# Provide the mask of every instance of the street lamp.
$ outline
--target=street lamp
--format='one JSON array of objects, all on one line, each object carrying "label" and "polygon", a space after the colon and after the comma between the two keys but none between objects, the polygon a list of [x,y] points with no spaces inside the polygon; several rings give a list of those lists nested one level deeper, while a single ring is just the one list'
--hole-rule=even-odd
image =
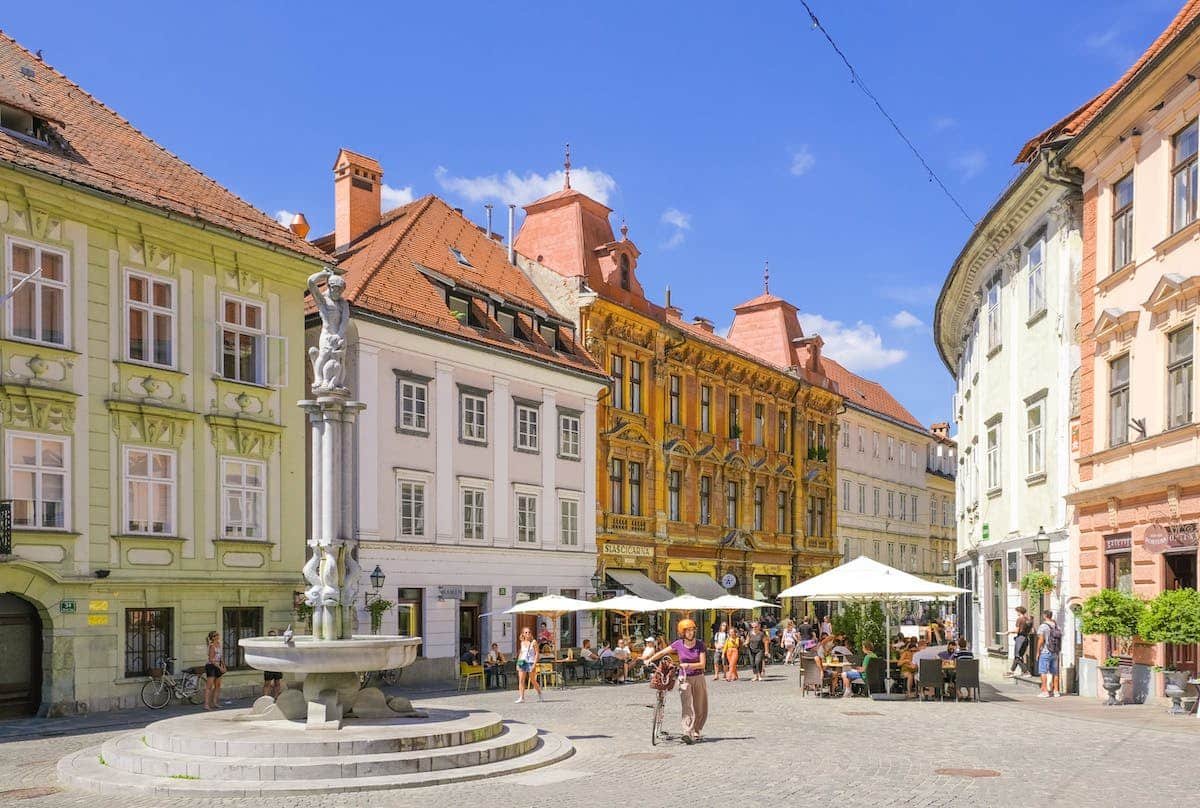
[{"label": "street lamp", "polygon": [[949,575],[951,563],[948,554],[943,556],[942,563],[942,567],[943,575]]},{"label": "street lamp", "polygon": [[598,571],[591,577],[590,581],[592,588],[598,599],[599,598],[603,582],[603,578]]},{"label": "street lamp", "polygon": [[1039,530],[1037,535],[1033,541],[1035,552],[1040,556],[1045,556],[1049,553],[1050,540],[1044,529],[1044,526],[1039,526]]},{"label": "street lamp", "polygon": [[380,598],[380,594],[379,590],[383,587],[386,577],[380,566],[376,566],[369,576],[373,591],[364,594],[364,605],[369,606],[372,600]]}]

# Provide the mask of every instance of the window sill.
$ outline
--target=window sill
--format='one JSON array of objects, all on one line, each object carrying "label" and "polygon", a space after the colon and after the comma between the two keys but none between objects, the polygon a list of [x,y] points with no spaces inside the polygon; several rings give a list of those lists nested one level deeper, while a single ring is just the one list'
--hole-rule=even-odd
[{"label": "window sill", "polygon": [[1028,475],[1025,479],[1026,484],[1030,486],[1045,483],[1047,479],[1047,475],[1046,472],[1039,472],[1039,473]]},{"label": "window sill", "polygon": [[513,448],[514,451],[526,454],[536,455],[540,454],[540,450],[536,448],[521,447],[514,445]]},{"label": "window sill", "polygon": [[22,346],[28,346],[51,351],[58,356],[52,355],[49,358],[81,357],[82,353],[62,344],[26,339],[9,335],[4,338],[5,341]]},{"label": "window sill", "polygon": [[163,373],[180,379],[186,378],[188,374],[174,366],[162,365],[144,361],[125,358],[112,360],[114,365],[125,366],[141,371],[151,371]]},{"label": "window sill", "polygon": [[252,382],[227,378],[222,375],[214,374],[211,377],[214,383],[228,385],[235,388],[245,388],[249,390],[275,392],[276,389],[264,383]]},{"label": "window sill", "polygon": [[558,459],[566,461],[579,462],[582,458],[578,455],[569,455],[560,453],[556,455]]},{"label": "window sill", "polygon": [[417,437],[428,438],[429,434],[428,430],[423,430],[412,428],[397,426],[394,431],[398,434],[402,434]]},{"label": "window sill", "polygon": [[1200,219],[1197,219],[1164,239],[1154,246],[1156,256],[1161,257],[1189,240],[1200,237]]},{"label": "window sill", "polygon": [[[486,439],[478,440],[459,436],[459,443],[470,446],[481,447],[488,447],[488,442]],[[428,436],[427,432],[424,436]]]},{"label": "window sill", "polygon": [[1003,490],[1002,487],[997,487],[990,489],[986,493],[987,498],[993,498],[997,497],[1001,495]]},{"label": "window sill", "polygon": [[1137,266],[1136,262],[1131,262],[1120,268],[1112,272],[1107,276],[1096,283],[1096,290],[1102,293],[1106,293],[1129,278],[1132,277]]},{"label": "window sill", "polygon": [[1048,309],[1044,307],[1029,317],[1026,322],[1026,326],[1030,327],[1037,323],[1040,320],[1046,318]]},{"label": "window sill", "polygon": [[231,537],[218,537],[212,539],[214,544],[223,544],[249,546],[264,547],[271,547],[275,546],[276,542],[266,539],[245,538]]},{"label": "window sill", "polygon": [[187,537],[175,535],[157,534],[120,533],[122,534],[113,534],[111,538],[118,541],[139,541],[162,542],[176,542],[180,543],[188,541]]}]

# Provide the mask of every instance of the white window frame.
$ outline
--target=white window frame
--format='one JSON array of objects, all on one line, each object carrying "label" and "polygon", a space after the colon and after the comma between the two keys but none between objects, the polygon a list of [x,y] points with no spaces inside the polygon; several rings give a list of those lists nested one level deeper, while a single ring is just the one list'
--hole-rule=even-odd
[{"label": "white window frame", "polygon": [[[395,530],[397,541],[428,539],[434,535],[433,519],[435,510],[430,507],[433,475],[426,472],[406,469],[395,469],[395,515],[396,521]],[[404,501],[407,486],[412,486],[411,491],[420,491],[420,517],[415,512],[409,518],[414,529],[410,532],[405,532]],[[420,532],[415,530],[420,519]],[[414,505],[417,499],[413,497]]]},{"label": "white window frame", "polygon": [[579,459],[581,455],[582,435],[581,427],[582,423],[580,415],[571,413],[559,413],[559,455],[564,458]]},{"label": "white window frame", "polygon": [[[217,373],[223,379],[239,383],[260,386],[276,386],[267,384],[267,345],[268,341],[267,322],[268,308],[266,302],[223,293],[220,297],[217,319]],[[258,357],[255,363],[256,379],[251,380],[238,377],[240,362],[234,361],[235,375],[231,377],[225,374],[224,351],[224,336],[227,331],[240,336],[249,336],[256,341]],[[255,328],[244,325],[246,306],[257,307],[261,313],[261,328]],[[226,321],[226,305],[231,302],[240,307],[242,323],[238,324]],[[277,386],[283,386],[287,382],[282,382]]]},{"label": "white window frame", "polygon": [[873,458],[879,459],[880,437],[879,433],[872,431],[872,440]]},{"label": "white window frame", "polygon": [[[174,280],[138,270],[126,268],[123,277],[124,317],[122,327],[124,334],[124,360],[131,362],[165,368],[176,368],[178,364],[178,304],[177,287]],[[131,314],[136,311],[145,317],[146,352],[149,357],[154,356],[154,319],[159,316],[168,317],[170,324],[170,361],[166,363],[159,362],[152,358],[137,359],[132,354],[130,321]],[[154,304],[154,288],[155,284],[167,286],[170,290],[172,304],[169,308]],[[134,301],[129,294],[130,279],[137,279],[146,284],[148,299],[144,301]]]},{"label": "white window frame", "polygon": [[908,455],[907,443],[902,441],[899,446],[899,462],[901,467],[907,467]]},{"label": "white window frame", "polygon": [[[178,456],[176,452],[156,447],[136,445],[124,447],[122,454],[122,481],[123,503],[121,533],[128,535],[170,536],[177,535],[178,473],[179,475]],[[149,527],[152,514],[148,511],[146,515],[147,530],[134,529],[130,524],[133,517],[132,492],[134,485],[144,485],[147,490],[146,502],[149,508],[155,502],[154,489],[165,486],[169,489],[168,519],[162,530],[155,530]],[[152,469],[155,455],[170,458],[171,475],[169,479],[157,478],[149,474],[135,477],[130,474],[129,467],[131,456],[135,453],[146,453],[147,469]]]},{"label": "white window frame", "polygon": [[899,503],[900,507],[899,512],[899,517],[900,521],[908,521],[908,512],[907,499],[903,492],[899,492]]},{"label": "white window frame", "polygon": [[895,437],[890,435],[887,438],[887,458],[888,462],[894,462],[896,458],[895,455]]},{"label": "white window frame", "polygon": [[[517,546],[528,545],[536,545],[540,542],[539,533],[539,507],[540,493],[538,488],[519,486],[514,488],[514,538]],[[529,502],[532,502],[532,516],[527,516]]]},{"label": "white window frame", "polygon": [[460,429],[462,441],[484,444],[487,442],[487,397],[465,392],[460,392]]},{"label": "white window frame", "polygon": [[848,481],[843,481],[843,500],[842,509],[846,511],[850,511],[851,493],[851,482],[847,480]]},{"label": "white window frame", "polygon": [[986,427],[986,451],[987,491],[999,490],[1002,486],[1002,479],[1001,435],[1000,422],[996,421]]},{"label": "white window frame", "polygon": [[985,299],[987,307],[987,320],[988,350],[989,354],[1002,346],[1003,341],[1002,328],[1002,321],[1001,276],[997,272],[988,284],[985,291]]},{"label": "white window frame", "polygon": [[918,504],[919,506],[918,495],[914,494],[910,494],[911,521],[914,523],[918,522]]},{"label": "white window frame", "polygon": [[559,509],[558,507],[559,522],[558,529],[560,546],[576,548],[580,546],[581,536],[580,504],[582,499],[581,494],[560,492],[558,497]]},{"label": "white window frame", "polygon": [[[428,419],[429,387],[428,383],[414,379],[402,377],[398,379],[397,396],[399,416],[399,427],[404,430],[428,434]],[[411,401],[411,413],[407,406]]]},{"label": "white window frame", "polygon": [[[1045,474],[1045,398],[1028,405],[1026,409],[1026,446],[1027,476]],[[1037,418],[1037,425],[1032,425],[1029,419],[1036,412]]]},{"label": "white window frame", "polygon": [[[491,481],[486,479],[459,477],[458,511],[460,534],[465,542],[484,542],[490,538],[488,527],[488,501],[491,491]],[[478,526],[480,536],[468,536],[467,499],[468,495],[472,496],[471,509],[478,509]]]},{"label": "white window frame", "polygon": [[[30,278],[21,288],[31,288],[34,296],[34,329],[37,336],[31,337],[16,336],[13,326],[13,308],[15,296],[6,301],[5,334],[7,338],[21,342],[67,348],[71,345],[72,308],[71,303],[71,270],[70,253],[65,250],[36,242],[8,236],[5,243],[5,292],[12,290],[26,275],[16,278],[14,274],[13,248],[17,246],[32,249],[34,253],[32,270],[36,271],[42,262],[41,257],[44,252],[58,255],[62,261],[63,281],[47,279],[44,273]],[[63,304],[62,343],[42,338],[43,332],[41,296],[43,288],[61,289]]]},{"label": "white window frame", "polygon": [[[13,473],[29,473],[33,475],[33,523],[17,525],[14,518],[13,529],[20,530],[61,531],[71,530],[71,438],[67,436],[57,436],[39,433],[7,431],[5,443],[5,490],[10,500],[15,494]],[[44,512],[43,479],[44,475],[61,475],[63,479],[63,525],[42,525]],[[35,440],[36,463],[31,465],[14,463],[13,441],[18,439]],[[42,447],[43,442],[56,442],[61,444],[62,468],[41,465]]]},{"label": "white window frame", "polygon": [[[266,463],[241,457],[223,456],[217,459],[220,472],[221,526],[220,535],[225,538],[231,538],[266,541],[267,536],[267,517],[268,469]],[[230,493],[240,493],[243,517],[250,511],[246,506],[248,493],[258,492],[258,505],[255,516],[257,531],[256,535],[247,535],[245,522],[240,529],[233,531],[228,506]],[[235,486],[227,485],[225,468],[227,463],[235,464],[241,467],[242,484]],[[261,484],[258,488],[245,483],[247,467],[256,467]]]},{"label": "white window frame", "polygon": [[[1027,279],[1027,296],[1028,318],[1032,319],[1046,310],[1045,277],[1046,242],[1044,236],[1039,236],[1028,244],[1023,257]],[[1032,263],[1035,247],[1039,258],[1036,264]]]},{"label": "white window frame", "polygon": [[890,490],[887,493],[887,517],[890,519],[895,517],[895,492]]},{"label": "white window frame", "polygon": [[533,452],[539,451],[539,411],[537,407],[521,404],[516,404],[515,409],[516,430],[515,441],[516,448]]},{"label": "white window frame", "polygon": [[866,491],[867,487],[865,483],[858,483],[858,513],[865,514],[866,500]]}]

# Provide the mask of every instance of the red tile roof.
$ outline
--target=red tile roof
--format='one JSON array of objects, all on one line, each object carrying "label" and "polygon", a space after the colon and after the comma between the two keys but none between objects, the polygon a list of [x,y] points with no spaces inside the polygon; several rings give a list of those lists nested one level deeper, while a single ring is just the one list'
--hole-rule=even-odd
[{"label": "red tile roof", "polygon": [[923,432],[929,431],[878,382],[866,379],[851,372],[839,363],[826,356],[822,360],[827,375],[838,383],[842,395],[848,403],[880,414],[895,421],[908,425]]},{"label": "red tile roof", "polygon": [[1181,32],[1200,15],[1200,0],[1188,0],[1167,27],[1149,47],[1114,84],[1026,143],[1013,162],[1026,163],[1033,159],[1041,145],[1068,136],[1076,135],[1102,112],[1121,90],[1128,86],[1145,66],[1172,43]]},{"label": "red tile roof", "polygon": [[0,102],[29,112],[49,122],[52,142],[44,144],[0,130],[0,161],[8,163],[226,229],[246,237],[314,259],[329,261],[328,257],[267,215],[151,140],[102,103],[0,31]]},{"label": "red tile roof", "polygon": [[[347,283],[345,294],[353,309],[367,311],[544,362],[602,377],[603,372],[583,348],[572,341],[570,329],[558,328],[559,351],[547,347],[534,328],[528,310],[562,323],[546,299],[522,272],[507,261],[507,250],[441,199],[430,194],[385,214],[380,224],[354,241],[338,258]],[[507,336],[494,321],[476,309],[488,327],[478,329],[456,319],[446,304],[446,286],[438,277],[452,281],[476,300],[499,297],[519,311],[527,310],[519,316],[530,338],[527,342]],[[459,262],[450,247],[457,249],[471,266]],[[327,237],[315,243],[328,244]],[[310,300],[308,311],[314,311]]]}]

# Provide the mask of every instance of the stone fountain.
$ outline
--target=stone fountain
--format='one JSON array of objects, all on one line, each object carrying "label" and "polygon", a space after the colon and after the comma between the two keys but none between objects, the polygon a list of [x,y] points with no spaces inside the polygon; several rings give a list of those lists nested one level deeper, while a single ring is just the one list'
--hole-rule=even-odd
[{"label": "stone fountain", "polygon": [[302,572],[308,584],[305,597],[312,610],[312,636],[247,638],[239,642],[251,667],[303,676],[302,689],[283,690],[278,700],[261,696],[249,710],[224,710],[180,716],[153,723],[143,729],[60,759],[57,772],[63,784],[111,795],[134,792],[197,797],[275,795],[404,788],[496,776],[547,765],[570,756],[574,750],[569,740],[482,710],[432,704],[416,711],[406,697],[385,695],[379,688],[359,688],[359,672],[403,668],[414,661],[421,637],[354,635],[353,626],[361,573],[357,560],[350,498],[354,419],[364,405],[353,400],[344,382],[348,303],[342,298],[345,280],[327,269],[311,276],[307,282],[323,322],[318,344],[308,351],[314,369],[313,398],[299,403],[308,415],[312,433],[311,552]]}]

